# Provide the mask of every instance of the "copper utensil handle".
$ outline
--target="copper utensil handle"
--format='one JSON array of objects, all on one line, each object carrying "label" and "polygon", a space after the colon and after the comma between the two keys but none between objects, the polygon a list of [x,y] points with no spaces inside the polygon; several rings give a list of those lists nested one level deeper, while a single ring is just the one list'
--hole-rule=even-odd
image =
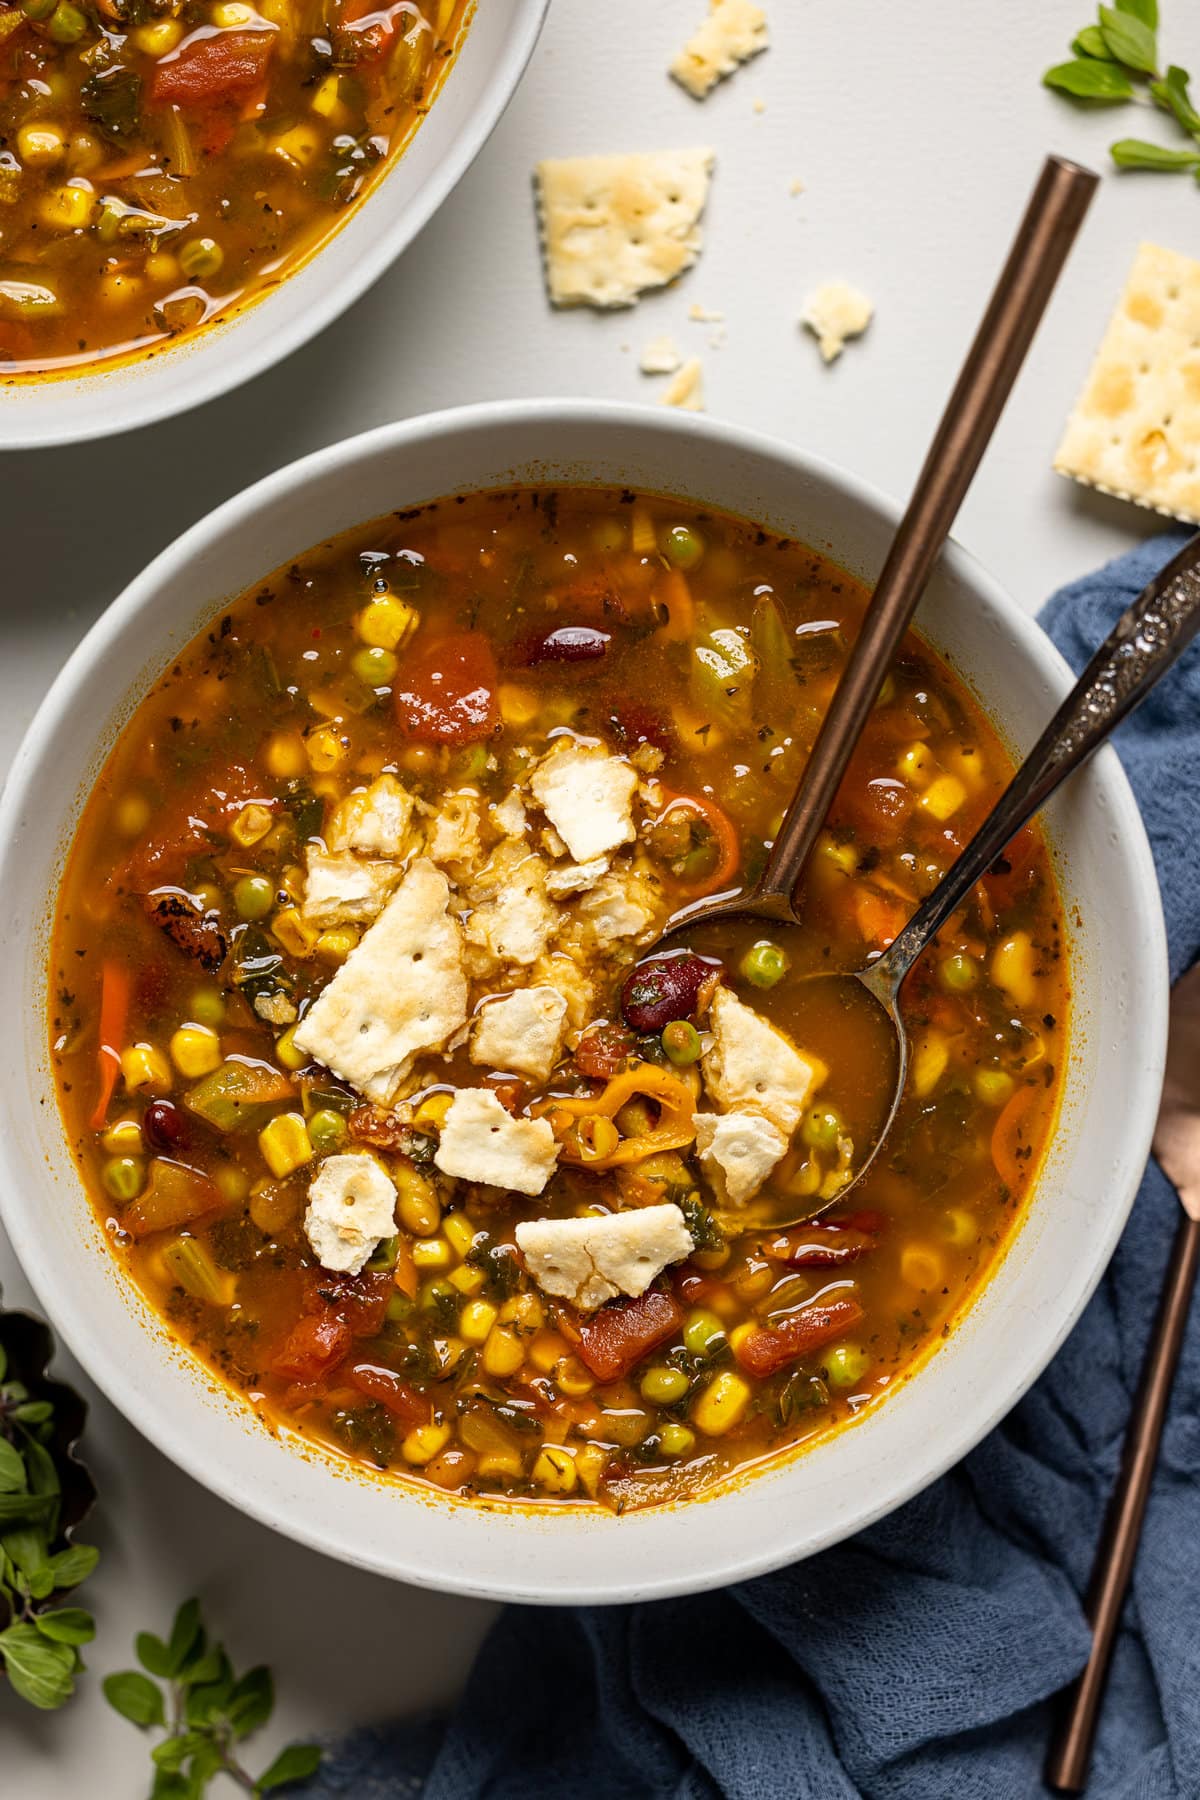
[{"label": "copper utensil handle", "polygon": [[1178,1363],[1200,1260],[1200,1222],[1185,1215],[1177,1233],[1166,1273],[1160,1306],[1133,1412],[1126,1433],[1121,1472],[1110,1505],[1089,1588],[1086,1609],[1093,1628],[1092,1650],[1083,1672],[1067,1693],[1046,1766],[1046,1782],[1053,1790],[1075,1795],[1085,1790],[1098,1721],[1113,1650],[1136,1555],[1176,1368]]},{"label": "copper utensil handle", "polygon": [[1198,532],[1125,610],[1065,698],[987,818],[936,887],[872,968],[872,979],[884,991],[894,991],[948,917],[960,906],[1016,833],[1044,805],[1061,783],[1097,750],[1170,669],[1200,631],[1200,536]]},{"label": "copper utensil handle", "polygon": [[798,792],[785,816],[754,898],[778,900],[781,913],[789,907],[815,839],[825,820],[890,663],[909,624],[938,555],[998,421],[1099,181],[1093,172],[1053,156],[1044,165],[1006,263],[943,416],[881,574],[855,644],[817,738]]}]

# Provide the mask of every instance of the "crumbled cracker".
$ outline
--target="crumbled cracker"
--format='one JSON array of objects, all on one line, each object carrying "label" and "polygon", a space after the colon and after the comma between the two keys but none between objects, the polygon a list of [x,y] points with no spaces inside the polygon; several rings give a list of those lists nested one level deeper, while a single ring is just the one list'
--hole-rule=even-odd
[{"label": "crumbled cracker", "polygon": [[709,14],[670,65],[670,75],[697,99],[703,99],[719,81],[733,73],[740,65],[768,47],[767,14],[751,0],[710,0]]},{"label": "crumbled cracker", "polygon": [[1200,523],[1200,261],[1144,242],[1053,461],[1055,470],[1078,481],[1169,516]]},{"label": "crumbled cracker", "polygon": [[661,375],[672,374],[679,368],[682,361],[681,353],[671,337],[664,335],[648,341],[642,349],[639,360],[639,366],[642,372],[648,375]]},{"label": "crumbled cracker", "polygon": [[803,193],[805,189],[803,181],[798,178],[793,178],[789,185],[789,195],[793,196],[797,196]]},{"label": "crumbled cracker", "polygon": [[703,244],[699,221],[706,202],[715,155],[708,147],[542,161],[536,171],[542,240],[549,297],[556,306],[590,305],[607,308],[632,305],[643,291],[669,283],[694,264]]},{"label": "crumbled cracker", "polygon": [[692,358],[683,364],[667,385],[661,396],[661,404],[699,413],[705,409],[702,365],[700,359]]},{"label": "crumbled cracker", "polygon": [[874,310],[873,303],[864,293],[844,282],[831,282],[817,289],[806,300],[801,316],[801,324],[809,329],[817,339],[821,356],[827,364],[837,359],[849,339],[861,335],[871,322]]},{"label": "crumbled cracker", "polygon": [[764,98],[758,97],[752,102],[752,108],[755,114],[760,115],[765,113],[767,104]]},{"label": "crumbled cracker", "polygon": [[694,302],[688,309],[688,316],[691,321],[702,323],[715,323],[723,320],[725,316],[723,311],[705,308]]}]

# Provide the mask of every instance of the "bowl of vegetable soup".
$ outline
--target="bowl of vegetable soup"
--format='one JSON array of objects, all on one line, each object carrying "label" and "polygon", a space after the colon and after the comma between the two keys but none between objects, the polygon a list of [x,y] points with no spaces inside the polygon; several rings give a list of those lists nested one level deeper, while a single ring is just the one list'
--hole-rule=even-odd
[{"label": "bowl of vegetable soup", "polygon": [[547,0],[399,0],[376,6],[369,0],[261,0],[101,0],[92,8],[67,0],[0,0],[0,199],[5,215],[0,270],[0,447],[34,447],[107,435],[182,412],[267,368],[331,322],[378,277],[425,223],[478,153],[520,80],[544,17]]},{"label": "bowl of vegetable soup", "polygon": [[[454,1590],[531,1601],[622,1600],[715,1586],[815,1552],[896,1506],[964,1454],[1033,1381],[1077,1318],[1120,1232],[1146,1155],[1162,1065],[1166,986],[1163,930],[1148,845],[1117,760],[1105,752],[1000,859],[907,985],[911,1086],[885,1152],[839,1204],[889,1076],[857,1022],[806,1003],[803,976],[885,945],[975,826],[1068,683],[1066,669],[1038,630],[958,546],[946,550],[816,850],[795,930],[726,929],[643,956],[674,911],[752,879],[813,740],[894,529],[894,505],[809,454],[710,421],[592,402],[481,406],[386,428],[296,464],[228,503],[162,554],[94,627],[45,700],[18,757],[0,815],[0,976],[7,1015],[0,1207],[26,1271],[73,1351],[114,1402],[174,1460],[231,1502],[310,1545],[380,1573]],[[824,1211],[810,1226],[773,1225],[807,1197]]]}]

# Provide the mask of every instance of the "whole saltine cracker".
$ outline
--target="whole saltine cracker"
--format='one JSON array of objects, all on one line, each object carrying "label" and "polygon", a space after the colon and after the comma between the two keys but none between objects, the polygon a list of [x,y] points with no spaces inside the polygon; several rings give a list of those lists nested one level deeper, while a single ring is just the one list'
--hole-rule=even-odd
[{"label": "whole saltine cracker", "polygon": [[536,174],[542,239],[549,297],[556,306],[589,305],[606,308],[632,305],[642,291],[669,283],[694,263],[703,244],[699,222],[707,197],[714,154],[708,147],[687,149],[547,160],[537,166]]},{"label": "whole saltine cracker", "polygon": [[1174,517],[1200,524],[1200,262],[1154,244],[1141,244],[1127,284],[1055,456],[1054,469],[1084,484]]}]

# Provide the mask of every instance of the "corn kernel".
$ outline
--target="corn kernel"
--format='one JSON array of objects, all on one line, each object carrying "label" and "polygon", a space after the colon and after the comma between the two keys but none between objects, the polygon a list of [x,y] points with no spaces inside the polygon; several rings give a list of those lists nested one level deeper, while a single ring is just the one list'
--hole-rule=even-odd
[{"label": "corn kernel", "polygon": [[515,1451],[502,1451],[496,1450],[480,1454],[477,1471],[480,1476],[490,1478],[520,1478],[524,1472],[522,1456]]},{"label": "corn kernel", "polygon": [[755,1333],[758,1328],[753,1321],[746,1321],[734,1328],[729,1334],[729,1345],[735,1356],[744,1342]]},{"label": "corn kernel", "polygon": [[135,1119],[122,1119],[115,1122],[105,1130],[101,1138],[102,1147],[111,1154],[119,1156],[131,1156],[140,1154],[143,1148],[143,1138],[140,1124]]},{"label": "corn kernel", "polygon": [[453,1258],[449,1244],[441,1237],[420,1238],[411,1246],[414,1265],[421,1271],[444,1270],[452,1266]]},{"label": "corn kernel", "polygon": [[914,1053],[912,1067],[913,1090],[918,1097],[924,1097],[930,1094],[945,1071],[949,1057],[949,1048],[946,1038],[939,1032],[929,1032],[919,1040]]},{"label": "corn kernel", "polygon": [[347,116],[347,110],[341,99],[340,90],[340,78],[336,73],[332,73],[319,83],[314,92],[311,102],[311,109],[332,122],[339,122]]},{"label": "corn kernel", "polygon": [[223,30],[244,29],[253,25],[256,17],[255,8],[241,0],[218,0],[213,6],[211,14],[213,23]]},{"label": "corn kernel", "polygon": [[264,760],[270,774],[280,780],[296,779],[306,773],[308,766],[303,740],[297,732],[281,732],[273,735],[267,743]]},{"label": "corn kernel", "polygon": [[447,1215],[443,1223],[443,1231],[457,1254],[461,1257],[465,1257],[473,1246],[477,1235],[476,1229],[462,1211],[456,1211]]},{"label": "corn kernel", "polygon": [[406,1462],[416,1466],[424,1466],[442,1451],[449,1441],[451,1429],[448,1424],[431,1424],[415,1427],[407,1434],[402,1443],[402,1454]]},{"label": "corn kernel", "polygon": [[534,689],[506,683],[500,685],[498,693],[499,707],[504,724],[516,729],[527,727],[536,719],[541,707],[540,695]]},{"label": "corn kernel", "polygon": [[126,306],[137,299],[142,289],[142,282],[137,277],[118,270],[110,270],[102,276],[99,285],[100,297],[107,306]]},{"label": "corn kernel", "polygon": [[148,826],[151,816],[151,805],[144,795],[130,792],[122,796],[115,809],[114,818],[118,831],[123,835],[131,838],[140,835]]},{"label": "corn kernel", "polygon": [[312,1159],[314,1151],[303,1115],[298,1113],[282,1113],[271,1120],[259,1133],[258,1142],[263,1157],[276,1179],[283,1179]]},{"label": "corn kernel", "polygon": [[172,1035],[169,1045],[171,1059],[182,1074],[190,1079],[198,1079],[216,1069],[223,1061],[219,1037],[216,1032],[205,1026],[190,1023],[182,1026]]},{"label": "corn kernel", "polygon": [[546,1321],[545,1308],[538,1296],[530,1290],[513,1296],[502,1307],[500,1316],[503,1323],[516,1324],[525,1332],[532,1333],[540,1330]]},{"label": "corn kernel", "polygon": [[853,876],[857,871],[859,860],[859,854],[852,845],[839,843],[827,833],[823,833],[818,839],[817,848],[827,864],[844,875]]},{"label": "corn kernel", "polygon": [[566,1355],[552,1369],[553,1380],[560,1392],[568,1397],[575,1398],[585,1396],[594,1389],[595,1383],[589,1372],[580,1360],[573,1355]]},{"label": "corn kernel", "polygon": [[579,1120],[576,1135],[581,1155],[585,1161],[594,1161],[610,1156],[617,1147],[620,1140],[619,1131],[611,1119],[603,1115],[587,1115]]},{"label": "corn kernel", "polygon": [[578,1477],[586,1493],[592,1498],[596,1497],[605,1470],[609,1459],[609,1453],[598,1445],[584,1444],[575,1453],[575,1466]]},{"label": "corn kernel", "polygon": [[322,135],[308,124],[298,124],[274,139],[269,146],[269,153],[299,169],[307,168],[315,159],[322,149]]},{"label": "corn kernel", "polygon": [[393,596],[387,595],[372,600],[360,611],[355,622],[356,633],[362,642],[370,647],[394,651],[413,634],[418,624],[420,616],[415,608]]},{"label": "corn kernel", "polygon": [[17,154],[21,163],[28,166],[45,166],[61,160],[66,150],[66,137],[62,130],[56,125],[45,122],[29,122],[21,126],[17,133]]},{"label": "corn kernel", "polygon": [[564,1495],[574,1492],[578,1484],[578,1474],[571,1451],[559,1446],[544,1445],[533,1465],[532,1478],[549,1493]]},{"label": "corn kernel", "polygon": [[138,26],[130,34],[134,44],[143,54],[156,59],[163,57],[175,48],[183,34],[183,25],[177,18],[165,18]]},{"label": "corn kernel", "polygon": [[146,1043],[139,1043],[122,1052],[120,1057],[122,1073],[127,1090],[133,1091],[145,1087],[157,1090],[166,1090],[172,1085],[172,1077],[169,1063],[158,1049]]},{"label": "corn kernel", "polygon": [[944,822],[960,809],[968,796],[963,782],[953,775],[942,775],[933,780],[922,795],[919,804],[935,818]]},{"label": "corn kernel", "polygon": [[398,1213],[400,1224],[417,1238],[430,1237],[437,1233],[441,1220],[441,1206],[434,1184],[418,1170],[401,1161],[396,1165],[393,1176],[398,1192]]},{"label": "corn kernel", "polygon": [[85,230],[90,222],[97,204],[96,195],[90,183],[79,178],[49,192],[43,199],[40,210],[41,221],[51,229],[67,231]]},{"label": "corn kernel", "polygon": [[181,279],[181,267],[177,259],[169,253],[158,251],[148,255],[143,266],[145,275],[153,283],[160,286],[175,286]]},{"label": "corn kernel", "polygon": [[482,1270],[462,1263],[457,1269],[453,1270],[448,1279],[458,1291],[466,1296],[478,1295],[486,1283],[486,1278]]},{"label": "corn kernel", "polygon": [[307,1066],[308,1058],[295,1047],[295,1026],[291,1026],[276,1040],[275,1051],[277,1060],[287,1069],[296,1071]]},{"label": "corn kernel", "polygon": [[307,922],[296,908],[288,908],[277,914],[271,925],[271,933],[286,951],[298,958],[306,958],[312,954],[321,935],[319,930]]},{"label": "corn kernel", "polygon": [[749,1384],[739,1376],[727,1370],[719,1372],[699,1396],[691,1410],[692,1424],[707,1436],[722,1436],[736,1426],[744,1416],[751,1397]]},{"label": "corn kernel", "polygon": [[937,762],[926,744],[919,741],[912,744],[901,756],[896,766],[898,775],[912,788],[922,789],[930,783],[937,772]]},{"label": "corn kernel", "polygon": [[459,1334],[469,1343],[478,1345],[486,1341],[498,1317],[497,1308],[487,1301],[473,1300],[462,1308],[458,1325]]},{"label": "corn kernel", "polygon": [[966,1208],[955,1207],[947,1210],[942,1216],[941,1229],[948,1241],[959,1247],[965,1247],[978,1242],[980,1235],[980,1223]]},{"label": "corn kernel", "polygon": [[442,1126],[455,1097],[453,1093],[444,1091],[429,1095],[419,1106],[414,1116],[414,1122]]},{"label": "corn kernel", "polygon": [[1034,971],[1034,951],[1032,941],[1027,931],[1018,931],[998,946],[991,959],[991,972],[993,981],[1006,991],[1019,1008],[1031,1008],[1037,999],[1037,986]]},{"label": "corn kernel", "polygon": [[929,1291],[943,1286],[945,1272],[941,1257],[929,1247],[918,1244],[906,1246],[900,1257],[900,1273],[903,1280],[909,1285],[921,1291]]},{"label": "corn kernel", "polygon": [[316,941],[315,948],[317,957],[330,964],[337,965],[343,963],[358,943],[358,934],[352,926],[342,926],[322,931]]},{"label": "corn kernel", "polygon": [[347,756],[347,746],[338,730],[329,724],[316,727],[305,738],[306,755],[311,768],[318,773],[327,773],[339,765]]},{"label": "corn kernel", "polygon": [[248,848],[259,842],[270,831],[273,822],[271,810],[259,803],[253,802],[243,807],[231,827],[231,835],[238,845]]},{"label": "corn kernel", "polygon": [[539,1372],[545,1374],[550,1374],[558,1363],[566,1358],[568,1354],[567,1342],[559,1333],[552,1331],[542,1331],[533,1340],[529,1347],[529,1358]]},{"label": "corn kernel", "polygon": [[524,1349],[519,1337],[510,1327],[497,1324],[490,1332],[483,1348],[482,1362],[485,1372],[495,1378],[502,1378],[514,1375],[524,1362]]}]

